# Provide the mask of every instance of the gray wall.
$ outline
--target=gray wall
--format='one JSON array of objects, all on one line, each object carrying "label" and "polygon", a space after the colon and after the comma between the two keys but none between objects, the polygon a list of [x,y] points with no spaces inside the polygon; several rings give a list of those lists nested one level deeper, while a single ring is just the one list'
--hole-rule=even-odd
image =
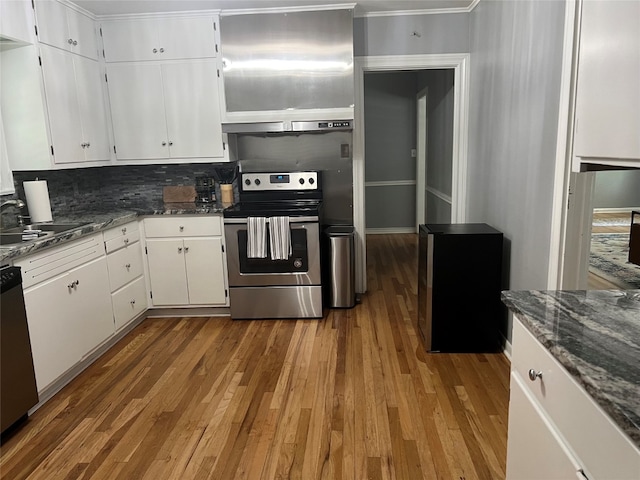
[{"label": "gray wall", "polygon": [[[416,145],[416,116],[415,97],[417,90],[417,75],[412,72],[400,72],[386,73],[373,72],[365,74],[364,84],[365,142],[365,182],[416,181],[416,163],[410,152]],[[415,227],[415,185],[386,185],[384,186],[365,186],[366,228],[404,229]]]},{"label": "gray wall", "polygon": [[[428,88],[427,103],[428,132],[427,138],[426,186],[436,190],[450,197],[452,193],[453,126],[454,106],[454,72],[451,68],[443,70],[426,70],[418,73],[418,91]],[[451,219],[451,204],[428,192],[426,196],[426,221],[432,223],[449,223]]]},{"label": "gray wall", "polygon": [[[442,53],[462,53],[469,52],[469,13],[457,13],[453,14],[366,17],[354,19],[354,56],[393,55],[427,54]],[[419,36],[411,35],[415,31]]]},{"label": "gray wall", "polygon": [[[504,232],[510,264],[510,289],[546,289],[549,264],[551,219],[562,58],[565,2],[539,0],[506,1],[482,0],[471,14],[471,76],[468,171],[468,221],[485,222]],[[503,331],[510,339],[511,327],[505,324]]]},{"label": "gray wall", "polygon": [[628,170],[626,171],[600,171],[596,173],[595,187],[593,198],[593,208],[615,208],[640,207],[640,170]]}]

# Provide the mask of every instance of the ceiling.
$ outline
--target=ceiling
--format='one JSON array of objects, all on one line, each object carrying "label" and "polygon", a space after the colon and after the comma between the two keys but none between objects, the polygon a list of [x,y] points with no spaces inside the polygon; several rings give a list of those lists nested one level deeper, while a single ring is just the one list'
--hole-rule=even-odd
[{"label": "ceiling", "polygon": [[345,0],[70,0],[75,4],[96,15],[107,15],[153,13],[205,10],[226,10],[249,9],[307,7],[331,5],[356,4],[355,16],[393,15],[401,12],[414,14],[421,13],[434,13],[443,9],[468,11],[477,0],[360,0],[356,2]]}]

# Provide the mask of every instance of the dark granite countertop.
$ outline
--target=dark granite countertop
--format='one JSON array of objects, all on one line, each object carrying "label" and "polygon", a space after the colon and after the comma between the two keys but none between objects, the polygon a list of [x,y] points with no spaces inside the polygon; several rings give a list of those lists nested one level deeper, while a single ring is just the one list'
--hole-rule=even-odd
[{"label": "dark granite countertop", "polygon": [[48,248],[80,238],[87,235],[124,224],[134,220],[141,216],[162,215],[206,215],[223,213],[224,208],[218,204],[206,207],[201,207],[194,204],[167,204],[164,209],[150,210],[135,210],[100,212],[93,211],[89,212],[81,212],[65,215],[54,215],[54,224],[83,224],[81,227],[59,234],[8,246],[0,246],[0,264],[5,264],[22,256],[30,254],[40,250]]},{"label": "dark granite countertop", "polygon": [[640,290],[604,290],[600,291],[506,291],[502,293],[502,301],[521,319],[525,326],[560,363],[632,440],[640,448]]}]

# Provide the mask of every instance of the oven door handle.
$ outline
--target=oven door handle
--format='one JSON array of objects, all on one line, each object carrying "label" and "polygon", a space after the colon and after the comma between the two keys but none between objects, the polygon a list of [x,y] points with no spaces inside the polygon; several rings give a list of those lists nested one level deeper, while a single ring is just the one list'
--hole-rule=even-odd
[{"label": "oven door handle", "polygon": [[[302,217],[289,217],[290,224],[300,223],[317,222],[319,221],[319,217],[315,216],[306,216]],[[247,224],[247,218],[224,218],[224,224]],[[269,222],[269,217],[265,217],[268,224]]]}]

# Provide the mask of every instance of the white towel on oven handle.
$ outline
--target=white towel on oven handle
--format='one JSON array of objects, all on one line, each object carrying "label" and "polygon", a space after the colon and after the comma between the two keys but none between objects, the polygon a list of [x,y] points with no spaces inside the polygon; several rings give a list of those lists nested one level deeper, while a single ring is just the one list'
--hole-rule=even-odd
[{"label": "white towel on oven handle", "polygon": [[290,226],[289,217],[285,216],[269,217],[270,250],[272,260],[285,260],[289,258],[292,252]]},{"label": "white towel on oven handle", "polygon": [[266,226],[266,217],[247,217],[247,258],[267,258]]}]

